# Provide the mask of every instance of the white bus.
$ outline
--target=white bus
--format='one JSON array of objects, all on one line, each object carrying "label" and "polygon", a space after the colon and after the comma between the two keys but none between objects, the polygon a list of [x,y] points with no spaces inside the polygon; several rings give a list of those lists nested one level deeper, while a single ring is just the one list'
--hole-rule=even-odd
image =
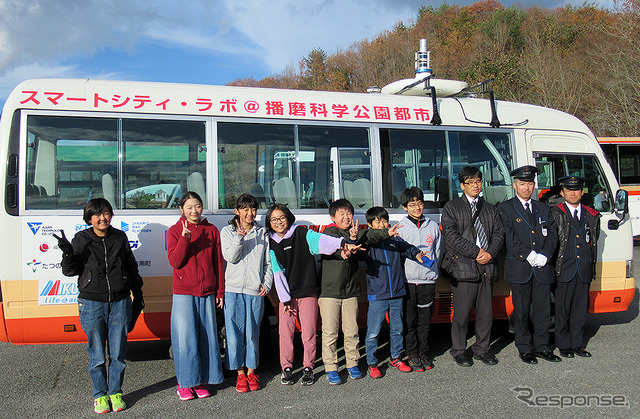
[{"label": "white bus", "polygon": [[[82,207],[91,197],[106,197],[114,206],[113,225],[127,233],[144,281],[145,309],[130,339],[137,340],[168,338],[173,276],[166,256],[165,231],[178,220],[177,199],[188,190],[198,191],[205,200],[205,216],[221,229],[232,218],[234,201],[242,193],[250,192],[260,200],[259,220],[264,223],[266,208],[273,202],[287,203],[301,223],[320,229],[330,222],[327,205],[342,196],[353,202],[360,225],[365,224],[364,213],[372,204],[387,208],[394,222],[404,215],[398,198],[404,188],[414,185],[425,191],[426,215],[439,222],[442,205],[461,193],[456,174],[463,165],[474,165],[482,169],[484,198],[493,205],[514,196],[508,172],[519,165],[534,164],[540,168],[539,198],[555,202],[553,188],[558,177],[578,173],[587,178],[585,203],[603,212],[596,281],[591,285],[591,312],[625,311],[634,296],[635,282],[630,273],[632,254],[631,226],[624,211],[624,190],[615,201],[618,184],[592,132],[580,121],[569,114],[536,106],[466,97],[410,97],[402,95],[341,93],[117,81],[45,79],[24,81],[7,98],[0,121],[0,171],[3,206],[0,216],[2,262],[0,266],[0,340],[17,344],[79,342],[86,340],[78,322],[76,279],[63,277],[60,268],[61,253],[52,234],[64,230],[69,237],[86,226],[82,221]],[[442,278],[437,282],[434,321],[450,322],[452,311],[450,283]],[[494,317],[506,318],[512,309],[509,285],[501,280],[494,289]],[[443,123],[434,125],[436,109]]]},{"label": "white bus", "polygon": [[640,137],[601,137],[597,139],[613,171],[620,186],[628,192],[629,210],[634,237],[640,235]]}]

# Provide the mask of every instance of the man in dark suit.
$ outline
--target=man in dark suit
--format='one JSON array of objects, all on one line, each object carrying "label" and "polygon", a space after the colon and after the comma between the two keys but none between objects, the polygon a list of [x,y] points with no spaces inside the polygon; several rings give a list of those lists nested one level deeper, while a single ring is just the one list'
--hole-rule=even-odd
[{"label": "man in dark suit", "polygon": [[[554,363],[562,360],[553,353],[549,344],[550,309],[550,287],[555,281],[554,271],[549,259],[553,256],[557,242],[557,229],[549,206],[531,198],[535,187],[535,176],[538,169],[534,166],[523,166],[512,171],[511,175],[514,179],[513,186],[516,192],[515,197],[502,203],[498,206],[505,231],[506,255],[504,275],[506,280],[511,285],[514,310],[515,343],[522,361],[529,364],[537,364],[537,356]],[[529,319],[533,325],[533,332],[529,327]]]},{"label": "man in dark suit", "polygon": [[555,261],[555,271],[557,283],[555,294],[555,342],[562,356],[573,359],[574,355],[590,358],[590,353],[585,350],[583,331],[589,304],[589,290],[591,281],[595,279],[596,247],[600,231],[599,220],[601,216],[598,211],[581,204],[585,178],[578,176],[567,176],[558,179],[561,188],[561,193],[566,202],[552,208],[552,215],[557,223],[559,244]]},{"label": "man in dark suit", "polygon": [[503,245],[504,233],[498,209],[479,197],[482,187],[482,173],[477,167],[466,166],[458,174],[460,186],[464,193],[461,197],[448,202],[444,206],[441,221],[446,251],[442,264],[444,269],[452,275],[453,305],[454,310],[451,331],[452,343],[451,354],[459,366],[471,366],[473,361],[466,351],[466,338],[471,310],[476,306],[476,343],[471,347],[474,358],[490,365],[498,364],[497,358],[489,352],[492,321],[492,296],[493,284],[498,278],[498,268],[496,258]]}]

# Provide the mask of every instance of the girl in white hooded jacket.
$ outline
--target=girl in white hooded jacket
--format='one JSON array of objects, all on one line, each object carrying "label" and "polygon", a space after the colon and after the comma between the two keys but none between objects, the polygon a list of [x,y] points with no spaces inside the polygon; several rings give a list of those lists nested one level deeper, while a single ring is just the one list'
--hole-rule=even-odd
[{"label": "girl in white hooded jacket", "polygon": [[228,369],[238,371],[236,390],[242,393],[260,389],[259,378],[255,372],[259,361],[259,345],[260,325],[264,311],[264,296],[270,291],[273,281],[273,276],[269,254],[269,241],[264,228],[255,221],[258,205],[256,198],[249,194],[243,194],[238,199],[234,210],[235,216],[221,232],[222,255],[226,262],[225,277],[225,297],[224,310],[227,345],[225,361]]}]

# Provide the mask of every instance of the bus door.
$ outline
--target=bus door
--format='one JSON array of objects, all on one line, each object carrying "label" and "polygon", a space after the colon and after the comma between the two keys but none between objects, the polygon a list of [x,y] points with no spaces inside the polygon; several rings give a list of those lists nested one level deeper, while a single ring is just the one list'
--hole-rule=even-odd
[{"label": "bus door", "polygon": [[628,291],[634,281],[627,266],[632,258],[632,243],[631,224],[626,218],[616,230],[609,227],[609,220],[618,220],[618,215],[614,209],[615,185],[611,171],[598,149],[592,148],[593,141],[587,136],[577,133],[527,131],[527,142],[538,169],[538,196],[541,202],[554,206],[564,202],[558,184],[558,178],[565,176],[581,176],[586,179],[582,204],[595,209],[601,213],[601,231],[598,243],[598,261],[596,269],[597,277],[591,286],[590,312],[604,312],[626,310],[620,306],[627,297],[621,296]]}]

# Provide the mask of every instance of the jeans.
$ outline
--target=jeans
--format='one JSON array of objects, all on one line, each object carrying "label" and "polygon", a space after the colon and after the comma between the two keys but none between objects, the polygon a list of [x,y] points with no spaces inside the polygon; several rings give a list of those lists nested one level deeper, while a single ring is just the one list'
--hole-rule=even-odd
[{"label": "jeans", "polygon": [[227,369],[232,370],[236,370],[245,366],[250,369],[256,369],[259,361],[259,348],[260,326],[264,311],[264,297],[257,295],[252,295],[230,292],[225,292],[224,313],[227,344],[225,362]]},{"label": "jeans", "polygon": [[[82,328],[86,334],[88,340],[87,349],[89,356],[89,372],[92,382],[93,398],[122,393],[122,384],[126,365],[125,356],[128,328],[131,317],[131,298],[126,298],[113,302],[100,302],[78,298],[79,317]],[[107,375],[105,344],[108,344],[110,361]]]},{"label": "jeans", "polygon": [[400,358],[403,347],[403,297],[373,301],[369,301],[369,305],[367,319],[367,329],[365,345],[368,365],[377,365],[378,361],[376,356],[376,352],[378,345],[378,336],[387,312],[389,312],[390,328],[390,349],[391,359]]},{"label": "jeans", "polygon": [[223,373],[219,348],[215,306],[216,296],[212,295],[201,297],[187,295],[173,294],[171,318],[171,337],[176,375],[179,386],[183,388],[191,388],[201,384],[218,384],[223,382]]}]

